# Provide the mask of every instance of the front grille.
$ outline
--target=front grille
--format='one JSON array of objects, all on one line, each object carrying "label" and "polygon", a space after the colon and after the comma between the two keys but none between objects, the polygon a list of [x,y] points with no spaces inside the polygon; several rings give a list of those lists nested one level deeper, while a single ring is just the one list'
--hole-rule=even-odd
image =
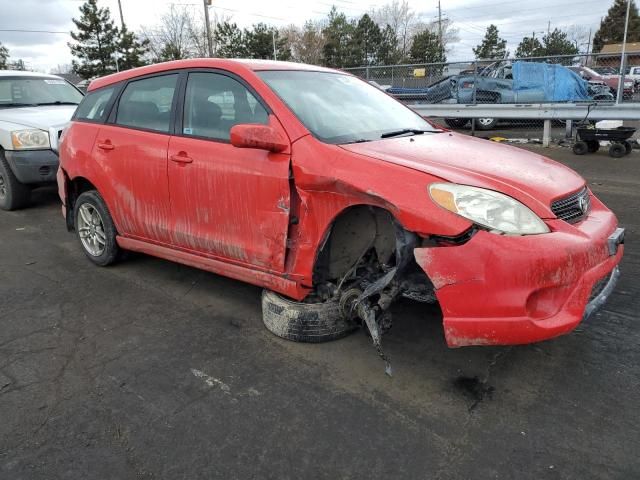
[{"label": "front grille", "polygon": [[588,214],[590,210],[590,201],[589,192],[585,186],[583,189],[564,198],[554,201],[551,206],[553,213],[560,219],[570,223],[576,223],[584,219]]}]

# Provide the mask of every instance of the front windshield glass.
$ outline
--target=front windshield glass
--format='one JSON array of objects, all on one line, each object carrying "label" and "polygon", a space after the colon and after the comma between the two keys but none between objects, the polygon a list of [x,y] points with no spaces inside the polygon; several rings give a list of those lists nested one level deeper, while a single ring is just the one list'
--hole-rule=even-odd
[{"label": "front windshield glass", "polygon": [[327,143],[337,144],[376,140],[387,137],[405,134],[418,134],[426,131],[432,132],[437,130],[417,114],[375,87],[352,76],[338,73],[303,71],[261,71],[256,72],[289,107],[310,132],[317,138]]},{"label": "front windshield glass", "polygon": [[28,77],[12,76],[10,77],[0,77],[0,108],[16,106],[30,106],[64,104],[78,104],[82,99],[82,94],[67,82],[61,79],[41,77]]}]

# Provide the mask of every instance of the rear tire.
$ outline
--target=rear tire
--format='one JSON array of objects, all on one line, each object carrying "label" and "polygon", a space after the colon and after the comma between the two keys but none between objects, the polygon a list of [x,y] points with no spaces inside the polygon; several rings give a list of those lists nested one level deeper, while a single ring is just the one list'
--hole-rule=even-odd
[{"label": "rear tire", "polygon": [[105,266],[112,264],[117,260],[120,250],[116,241],[117,232],[111,216],[103,200],[97,191],[93,190],[82,193],[76,200],[74,207],[74,228],[80,244],[86,256],[96,265]]},{"label": "rear tire", "polygon": [[624,141],[624,143],[623,144],[626,150],[626,154],[630,154],[632,152],[633,148],[632,143],[628,141]]},{"label": "rear tire", "polygon": [[612,144],[609,149],[609,155],[614,158],[620,158],[626,155],[627,151],[624,145],[615,143],[617,144]]},{"label": "rear tire", "polygon": [[579,141],[574,144],[572,149],[574,154],[579,155],[585,155],[589,150],[588,144],[583,141]]},{"label": "rear tire", "polygon": [[359,327],[356,322],[344,319],[339,302],[334,300],[330,300],[322,303],[303,303],[287,299],[272,291],[264,290],[262,297],[262,308],[264,325],[270,332],[279,337],[296,342],[317,343],[334,340],[345,336]]},{"label": "rear tire", "polygon": [[7,211],[11,211],[25,207],[29,203],[31,194],[31,189],[27,186],[21,183],[15,176],[4,156],[0,151],[0,209]]},{"label": "rear tire", "polygon": [[480,118],[476,119],[476,127],[480,130],[489,130],[493,129],[497,126],[498,122],[498,119],[494,118]]}]

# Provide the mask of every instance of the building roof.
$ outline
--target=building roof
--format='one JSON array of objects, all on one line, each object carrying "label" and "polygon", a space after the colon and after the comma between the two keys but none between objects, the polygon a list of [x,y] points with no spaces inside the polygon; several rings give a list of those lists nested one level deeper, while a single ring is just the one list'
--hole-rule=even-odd
[{"label": "building roof", "polygon": [[57,73],[56,75],[60,77],[61,77],[74,85],[78,84],[83,80],[80,76],[75,73]]},{"label": "building roof", "polygon": [[[622,52],[622,42],[617,44],[610,44],[604,45],[602,49],[599,53],[604,54],[616,54],[620,55]],[[625,52],[628,53],[640,53],[640,42],[631,43],[627,42]]]},{"label": "building roof", "polygon": [[41,73],[17,70],[0,70],[0,77],[5,76],[11,76],[32,77],[49,78],[56,79],[60,79],[59,76]]}]

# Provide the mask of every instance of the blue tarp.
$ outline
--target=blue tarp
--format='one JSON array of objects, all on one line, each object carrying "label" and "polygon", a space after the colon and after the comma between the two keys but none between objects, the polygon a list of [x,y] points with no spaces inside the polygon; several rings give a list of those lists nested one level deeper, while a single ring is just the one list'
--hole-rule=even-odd
[{"label": "blue tarp", "polygon": [[552,64],[529,62],[514,62],[512,67],[513,83],[514,92],[531,89],[543,89],[545,93],[545,100],[554,102],[588,100],[590,99],[588,92],[588,83],[574,72],[558,64]]}]

